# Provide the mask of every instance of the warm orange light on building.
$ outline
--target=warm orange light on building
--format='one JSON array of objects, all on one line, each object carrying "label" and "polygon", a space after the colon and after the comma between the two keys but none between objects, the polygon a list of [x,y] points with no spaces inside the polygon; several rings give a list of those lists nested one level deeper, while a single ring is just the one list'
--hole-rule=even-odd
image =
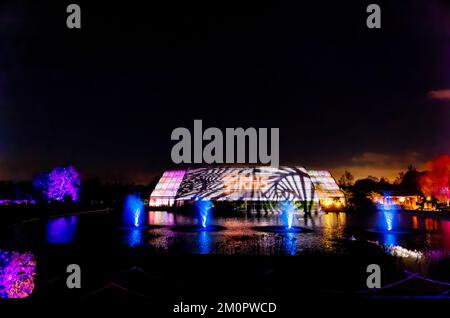
[{"label": "warm orange light on building", "polygon": [[235,192],[244,191],[257,191],[266,190],[268,187],[268,177],[264,176],[241,175],[233,173],[223,179],[224,189],[224,193],[228,195]]}]

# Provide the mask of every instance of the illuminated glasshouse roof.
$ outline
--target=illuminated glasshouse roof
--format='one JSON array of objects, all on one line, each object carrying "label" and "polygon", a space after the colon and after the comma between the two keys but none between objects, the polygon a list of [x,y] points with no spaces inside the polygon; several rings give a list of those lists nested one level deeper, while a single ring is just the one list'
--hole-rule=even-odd
[{"label": "illuminated glasshouse roof", "polygon": [[302,167],[288,167],[224,168],[218,167],[214,168],[204,168],[168,171],[164,173],[150,197],[150,206],[171,206],[178,201],[190,201],[198,199],[207,199],[217,201],[280,201],[284,200],[303,201],[318,201],[324,199],[343,199],[344,195],[339,188],[331,174],[327,171],[307,170]]}]

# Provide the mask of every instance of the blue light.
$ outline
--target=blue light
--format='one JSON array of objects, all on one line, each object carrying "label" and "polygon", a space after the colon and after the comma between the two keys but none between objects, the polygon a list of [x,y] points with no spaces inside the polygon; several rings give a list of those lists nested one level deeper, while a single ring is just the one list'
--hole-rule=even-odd
[{"label": "blue light", "polygon": [[196,200],[195,205],[198,214],[199,220],[199,224],[204,228],[208,227],[209,220],[209,216],[212,205],[211,201],[206,199],[199,199],[201,200]]},{"label": "blue light", "polygon": [[396,207],[388,203],[387,205],[383,205],[381,210],[380,217],[378,223],[379,228],[383,230],[382,234],[382,238],[384,242],[384,244],[388,246],[392,246],[397,244],[397,235],[395,232],[396,226],[397,228],[396,221]]},{"label": "blue light", "polygon": [[291,229],[293,224],[294,217],[295,211],[295,207],[293,202],[289,200],[285,200],[285,201],[280,202],[280,206],[282,215],[282,219],[283,223],[287,228],[287,229]]},{"label": "blue light", "polygon": [[384,215],[386,226],[386,230],[391,231],[393,228],[393,214],[392,212],[388,212],[384,211],[383,213]]},{"label": "blue light", "polygon": [[130,247],[140,246],[144,244],[144,239],[142,231],[142,229],[134,228],[132,228],[127,234],[126,236],[127,240],[127,245]]},{"label": "blue light", "polygon": [[382,206],[383,211],[397,210],[396,209],[396,207],[393,203],[392,205],[392,200],[390,195],[389,193],[385,193],[383,194],[384,198],[384,202]]},{"label": "blue light", "polygon": [[211,251],[211,236],[209,232],[207,231],[199,231],[198,235],[199,235],[198,239],[200,240],[198,241],[199,247],[199,253],[202,254],[209,254]]},{"label": "blue light", "polygon": [[384,244],[387,246],[393,246],[397,245],[397,239],[395,234],[391,233],[385,233],[384,236]]},{"label": "blue light", "polygon": [[124,223],[127,225],[138,227],[143,224],[145,224],[145,211],[143,202],[138,196],[134,195],[128,195],[125,200],[124,213]]},{"label": "blue light", "polygon": [[[393,230],[394,222],[394,214],[395,213],[391,212],[384,211],[383,214],[385,222],[385,229],[389,232]],[[393,233],[385,233],[384,236],[384,241],[385,245],[389,246],[396,245],[397,241],[396,235]]]},{"label": "blue light", "polygon": [[385,200],[383,204],[380,208],[381,216],[378,222],[378,226],[384,230],[391,231],[394,229],[395,225],[395,214],[397,209],[396,205],[391,204],[391,200],[389,194],[390,193],[384,193]]},{"label": "blue light", "polygon": [[77,228],[78,220],[78,216],[72,216],[68,217],[64,217],[52,219],[48,220],[46,228],[46,239],[48,243],[55,244],[69,244],[73,242],[75,237]]},{"label": "blue light", "polygon": [[285,244],[286,252],[288,255],[293,256],[297,254],[297,239],[296,234],[291,232],[288,232],[284,235],[286,235],[286,240]]}]

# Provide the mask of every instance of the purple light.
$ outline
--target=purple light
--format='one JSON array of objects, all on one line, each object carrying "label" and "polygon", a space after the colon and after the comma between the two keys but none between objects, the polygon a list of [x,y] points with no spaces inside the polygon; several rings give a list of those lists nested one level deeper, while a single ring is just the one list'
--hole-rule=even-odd
[{"label": "purple light", "polygon": [[0,205],[20,205],[25,204],[23,205],[31,204],[35,204],[35,201],[33,200],[13,200],[3,199],[1,200],[0,201]]},{"label": "purple light", "polygon": [[78,220],[78,216],[71,216],[67,217],[64,217],[53,219],[48,220],[46,230],[46,238],[48,243],[55,244],[69,244],[73,242],[75,238],[77,230]]},{"label": "purple light", "polygon": [[33,254],[29,253],[8,252],[0,250],[0,298],[26,298],[32,293],[35,285],[34,283],[34,279],[36,272],[36,262]]},{"label": "purple light", "polygon": [[64,201],[64,199],[69,198],[73,201],[78,201],[78,191],[80,183],[78,172],[71,166],[68,167],[59,167],[54,169],[48,176],[46,193],[49,199],[59,201]]}]

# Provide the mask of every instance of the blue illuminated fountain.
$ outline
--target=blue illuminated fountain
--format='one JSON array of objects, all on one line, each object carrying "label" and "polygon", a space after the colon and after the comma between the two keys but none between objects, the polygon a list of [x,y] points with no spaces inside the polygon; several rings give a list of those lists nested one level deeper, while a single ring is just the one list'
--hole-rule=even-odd
[{"label": "blue illuminated fountain", "polygon": [[372,239],[382,243],[386,246],[393,246],[397,245],[403,235],[413,233],[412,229],[403,225],[405,224],[399,223],[398,215],[399,209],[398,205],[392,203],[389,197],[389,192],[384,194],[385,199],[383,203],[378,208],[378,213],[374,215],[375,219],[374,220],[375,227],[365,230],[373,235],[376,235],[374,239]]},{"label": "blue illuminated fountain", "polygon": [[[210,232],[221,231],[225,229],[223,226],[210,224],[210,220],[212,216],[213,204],[211,200],[209,199],[199,197],[195,199],[193,206],[193,211],[198,220],[197,224],[191,225],[182,225],[176,226],[171,228],[172,231],[183,232]],[[208,235],[202,235],[198,237],[202,246],[208,246],[201,242],[210,242]]]},{"label": "blue illuminated fountain", "polygon": [[383,205],[381,206],[380,213],[377,226],[379,231],[388,234],[396,233],[398,229],[397,227],[396,220],[395,216],[398,211],[396,205],[391,204],[389,197],[389,193],[384,193],[385,201]]},{"label": "blue illuminated fountain", "polygon": [[145,224],[145,213],[144,204],[142,200],[138,196],[134,195],[128,195],[125,200],[124,213],[124,220],[125,224],[131,226],[138,227]]},{"label": "blue illuminated fountain", "polygon": [[199,226],[204,229],[208,229],[209,223],[210,212],[212,208],[212,204],[211,200],[205,199],[199,199],[195,201],[195,207],[198,217],[198,222]]},{"label": "blue illuminated fountain", "polygon": [[384,244],[388,246],[392,246],[397,244],[397,235],[402,231],[398,231],[397,227],[395,223],[395,209],[391,207],[388,207],[383,209],[381,218],[380,216],[379,226],[381,229],[380,233],[382,234],[382,238],[384,242]]},{"label": "blue illuminated fountain", "polygon": [[[278,205],[278,209],[281,213],[281,217],[282,225],[256,226],[255,230],[274,233],[289,234],[286,237],[293,242],[295,241],[295,236],[291,235],[297,233],[309,233],[314,231],[304,227],[294,226],[295,216],[296,212],[296,208],[295,203],[291,200],[287,200],[280,201]],[[296,248],[294,243],[293,252],[295,255],[295,250]]]},{"label": "blue illuminated fountain", "polygon": [[283,223],[287,230],[288,230],[292,229],[293,221],[294,220],[295,208],[294,203],[290,200],[285,200],[280,203],[280,206],[282,214],[282,219]]}]

